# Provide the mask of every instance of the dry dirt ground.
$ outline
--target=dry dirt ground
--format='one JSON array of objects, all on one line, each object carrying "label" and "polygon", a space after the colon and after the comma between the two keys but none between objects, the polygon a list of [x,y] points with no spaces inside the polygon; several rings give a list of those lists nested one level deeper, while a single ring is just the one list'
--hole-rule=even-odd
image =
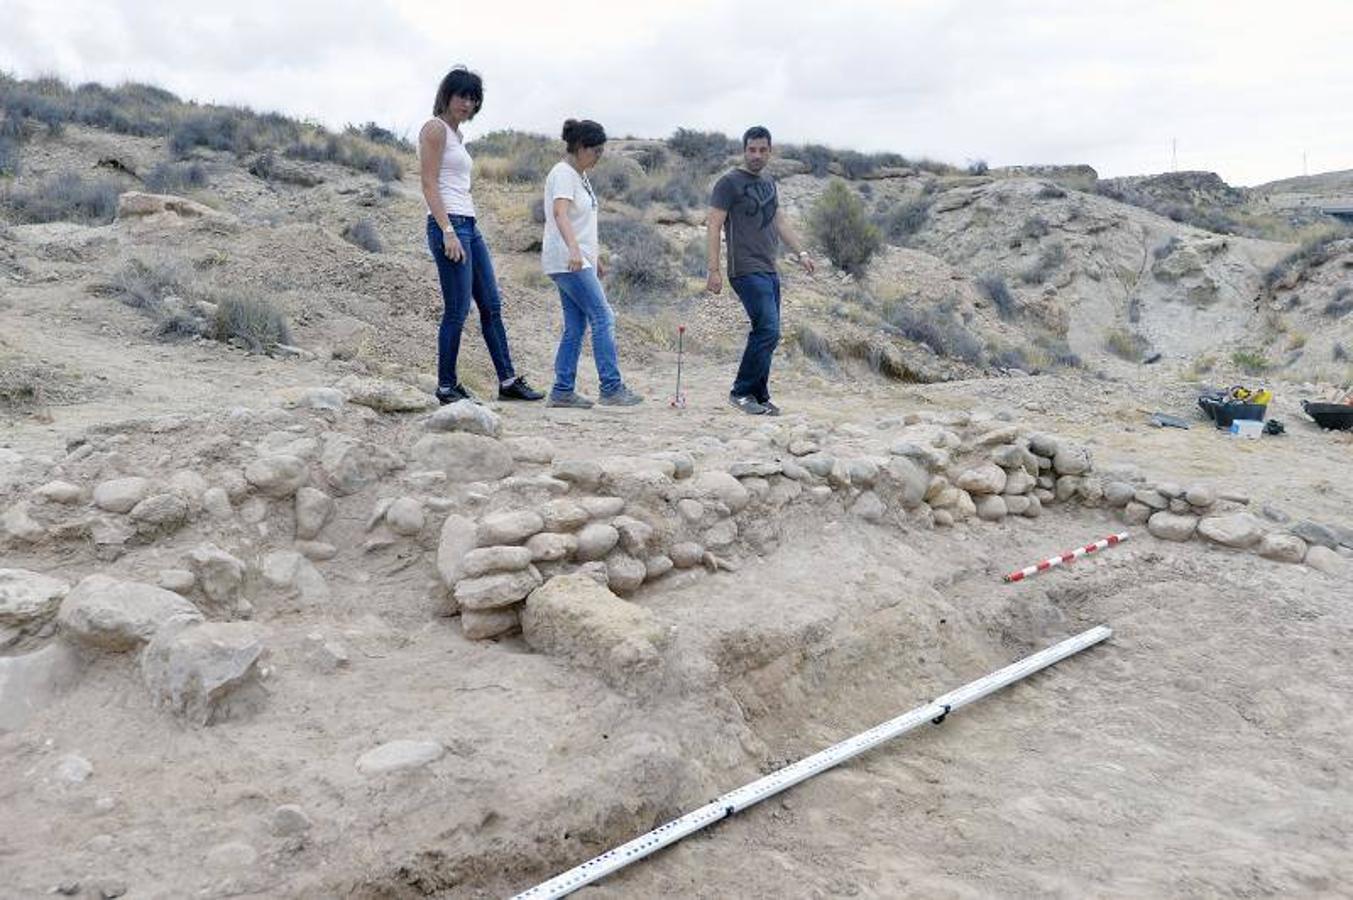
[{"label": "dry dirt ground", "polygon": [[[345,497],[325,533],[337,555],[318,564],[329,592],[323,600],[259,594],[253,613],[269,648],[262,694],[237,716],[200,728],[155,707],[133,654],[82,654],[75,683],[0,738],[0,896],[175,897],[491,897],[519,891],[760,775],[1096,623],[1113,627],[1112,640],[647,860],[581,896],[1338,896],[1353,882],[1353,681],[1349,576],[1208,545],[1159,541],[1138,525],[1125,545],[1015,586],[1000,574],[1124,527],[1108,510],[1058,503],[1038,517],[931,528],[911,517],[868,523],[839,494],[756,514],[727,571],[676,571],[627,595],[673,635],[658,671],[622,679],[533,650],[520,636],[473,642],[442,611],[433,540],[371,543],[367,517],[379,499],[415,492],[441,512],[473,512],[500,501],[466,485],[420,485],[402,473]],[[437,296],[417,240],[368,260],[332,234],[337,221],[264,226],[248,219],[226,235],[202,228],[21,226],[0,245],[18,265],[0,297],[0,347],[55,371],[49,403],[0,423],[0,509],[59,474],[86,487],[115,476],[201,470],[213,484],[289,431],[304,439],[332,430],[403,452],[424,432],[416,415],[386,415],[349,404],[336,412],[279,410],[278,390],[331,384],[369,367],[416,382],[431,361]],[[1138,367],[1106,359],[1058,374],[906,385],[819,367],[787,351],[773,384],[787,415],[776,423],[745,418],[725,403],[742,321],[732,300],[686,299],[697,354],[686,362],[687,409],[667,408],[675,359],[665,338],[675,318],[621,321],[626,379],[650,401],[635,409],[580,412],[501,404],[504,437],[545,437],[562,459],[685,451],[701,470],[782,456],[787,431],[811,432],[840,459],[887,455],[908,417],[973,413],[981,426],[1052,432],[1090,448],[1097,472],[1150,482],[1203,483],[1240,496],[1272,529],[1283,516],[1351,526],[1350,436],[1317,431],[1296,405],[1312,388],[1278,382],[1273,410],[1289,433],[1248,443],[1219,434],[1197,418],[1184,358]],[[173,345],[150,341],[142,315],[88,289],[130,254],[177,247],[186,258],[208,259],[224,243],[231,251],[214,278],[265,282],[289,264],[285,304],[302,346],[342,351],[283,360],[207,342]],[[205,539],[261,552],[290,546],[291,510],[273,503],[258,522],[200,520],[106,560],[81,540],[6,543],[1,564],[77,580],[98,572],[150,582]],[[558,311],[529,254],[498,253],[519,369],[546,383]],[[444,752],[427,765],[378,777],[361,773],[356,760],[393,740],[434,741]],[[466,379],[483,393],[490,371],[475,327],[466,334]],[[347,647],[347,665],[325,668],[312,635]],[[1192,430],[1154,429],[1145,420],[1156,409],[1193,419]],[[382,224],[417,235],[409,196]],[[306,202],[323,212],[349,187],[337,179]],[[48,633],[0,652],[13,656],[63,640]],[[90,766],[72,778],[72,754]]]}]

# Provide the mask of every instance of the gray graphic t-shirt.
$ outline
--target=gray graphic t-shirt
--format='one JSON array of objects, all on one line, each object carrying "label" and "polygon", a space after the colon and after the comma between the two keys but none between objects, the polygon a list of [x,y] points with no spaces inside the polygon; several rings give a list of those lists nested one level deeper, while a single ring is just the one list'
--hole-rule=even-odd
[{"label": "gray graphic t-shirt", "polygon": [[766,175],[754,175],[738,167],[722,176],[714,186],[710,203],[712,207],[727,211],[725,229],[728,251],[728,274],[730,278],[761,272],[777,272],[776,261],[779,254],[779,238],[773,222],[778,208],[778,197],[776,183]]}]

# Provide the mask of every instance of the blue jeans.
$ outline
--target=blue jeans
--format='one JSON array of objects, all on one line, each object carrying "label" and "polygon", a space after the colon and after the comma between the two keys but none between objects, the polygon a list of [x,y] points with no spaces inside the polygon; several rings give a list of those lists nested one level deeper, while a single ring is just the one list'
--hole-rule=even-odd
[{"label": "blue jeans", "polygon": [[501,313],[501,304],[490,253],[473,217],[451,215],[449,219],[465,254],[461,262],[453,262],[446,256],[441,229],[430,215],[427,220],[428,244],[437,267],[444,305],[438,336],[438,388],[449,388],[457,384],[457,363],[463,328],[472,299],[478,308],[482,333],[500,382],[507,381],[515,375]]},{"label": "blue jeans", "polygon": [[602,394],[611,394],[623,388],[614,333],[614,314],[594,269],[585,268],[576,272],[555,273],[549,276],[558,287],[563,313],[563,330],[555,361],[555,381],[551,392],[557,395],[575,391],[577,366],[585,330],[590,326],[592,334],[592,346]]},{"label": "blue jeans", "polygon": [[772,272],[758,272],[731,278],[730,283],[745,308],[750,321],[751,328],[731,392],[734,397],[749,396],[760,403],[770,399],[768,383],[773,353],[780,339],[780,318],[781,296],[779,275]]}]

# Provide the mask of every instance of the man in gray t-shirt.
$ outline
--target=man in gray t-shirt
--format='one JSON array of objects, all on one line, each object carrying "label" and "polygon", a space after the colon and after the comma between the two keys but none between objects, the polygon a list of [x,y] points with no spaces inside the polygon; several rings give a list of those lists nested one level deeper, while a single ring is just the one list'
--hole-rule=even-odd
[{"label": "man in gray t-shirt", "polygon": [[729,400],[738,409],[753,415],[778,415],[780,410],[770,399],[768,380],[773,353],[780,336],[780,284],[776,262],[781,239],[793,250],[805,271],[812,275],[815,266],[779,208],[776,183],[763,171],[771,156],[771,134],[763,126],[753,126],[743,135],[744,163],[721,177],[713,187],[707,223],[708,290],[716,295],[723,289],[720,268],[720,232],[726,233],[729,281],[748,314],[751,329]]}]

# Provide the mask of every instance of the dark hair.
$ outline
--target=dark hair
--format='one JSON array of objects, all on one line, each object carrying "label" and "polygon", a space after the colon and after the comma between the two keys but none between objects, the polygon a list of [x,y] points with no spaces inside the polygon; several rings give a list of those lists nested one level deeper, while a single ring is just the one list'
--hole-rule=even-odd
[{"label": "dark hair", "polygon": [[449,107],[451,99],[456,96],[468,97],[476,104],[471,119],[483,108],[483,83],[480,75],[463,66],[456,66],[441,81],[435,97],[432,114],[440,117]]},{"label": "dark hair", "polygon": [[762,139],[766,140],[768,144],[772,143],[771,133],[766,127],[758,125],[749,128],[744,132],[742,141],[744,150],[746,149],[750,141],[756,139]]},{"label": "dark hair", "polygon": [[597,122],[587,119],[581,120],[569,119],[564,122],[561,137],[566,144],[567,152],[574,153],[580,148],[588,148],[603,145],[608,141],[604,128]]}]

